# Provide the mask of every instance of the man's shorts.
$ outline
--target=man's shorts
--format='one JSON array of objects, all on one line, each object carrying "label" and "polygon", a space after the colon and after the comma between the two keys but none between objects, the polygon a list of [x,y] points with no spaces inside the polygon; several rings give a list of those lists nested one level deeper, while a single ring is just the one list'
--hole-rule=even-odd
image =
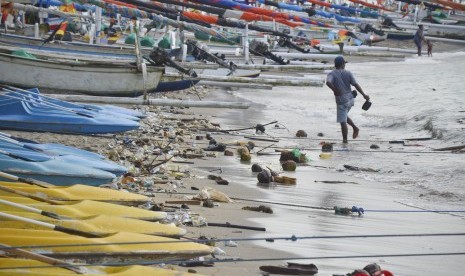
[{"label": "man's shorts", "polygon": [[341,104],[337,104],[337,122],[341,123],[343,122],[347,123],[348,113],[353,105],[354,107],[354,100],[353,98]]}]

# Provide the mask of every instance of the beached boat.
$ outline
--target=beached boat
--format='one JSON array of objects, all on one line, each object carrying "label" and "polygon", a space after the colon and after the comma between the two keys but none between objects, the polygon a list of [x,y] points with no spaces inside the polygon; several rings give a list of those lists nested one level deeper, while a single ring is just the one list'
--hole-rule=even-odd
[{"label": "beached boat", "polygon": [[[79,93],[103,96],[138,96],[144,93],[144,91],[152,91],[157,87],[163,72],[163,67],[158,67],[147,65],[146,74],[141,73],[135,64],[127,63],[119,63],[100,61],[76,61],[60,59],[58,55],[55,59],[42,59],[30,58],[14,55],[10,53],[0,53],[0,82],[14,86],[32,88],[36,87],[43,91],[50,92],[48,91],[71,93]],[[27,74],[18,74],[18,72],[27,72]]]},{"label": "beached boat", "polygon": [[25,144],[11,138],[0,135],[0,149],[14,154],[19,157],[41,162],[54,158],[70,163],[81,164],[93,168],[104,170],[119,176],[127,172],[128,169],[112,161],[97,157],[88,157],[88,155],[80,155],[78,150],[73,154],[68,154],[48,152],[36,147]]},{"label": "beached boat", "polygon": [[[70,54],[83,54],[116,59],[135,59],[136,54],[135,47],[130,45],[115,45],[93,44],[75,41],[65,41],[55,40],[44,44],[44,39],[24,36],[21,35],[0,33],[0,43],[2,44],[41,50],[42,51],[60,52]],[[149,54],[152,49],[147,47],[141,47],[143,54]]]},{"label": "beached boat", "polygon": [[29,161],[32,160],[14,154],[11,150],[0,150],[0,171],[20,177],[25,178],[31,178],[58,185],[70,185],[79,183],[93,186],[110,183],[117,177],[115,175],[109,172],[82,165],[65,162],[57,158],[49,158],[48,160],[40,161]]},{"label": "beached boat", "polygon": [[105,159],[104,156],[97,153],[92,152],[73,147],[55,143],[39,143],[35,141],[29,139],[25,139],[20,137],[13,136],[3,132],[0,132],[0,138],[5,137],[16,141],[22,143],[28,147],[30,147],[51,153],[58,155],[69,154],[82,156],[88,158],[101,159]]},{"label": "beached boat", "polygon": [[[21,210],[17,208],[2,208],[2,212],[20,217],[24,217],[53,224],[58,226],[85,232],[101,236],[123,231],[127,232],[168,237],[178,238],[186,234],[186,230],[185,229],[177,227],[173,224],[162,224],[158,222],[152,222],[135,219],[106,215],[99,215],[78,219],[55,219],[37,214]],[[2,218],[0,221],[0,228],[15,228],[22,229],[45,230],[49,230],[46,227],[22,221],[13,220]]]},{"label": "beached boat", "polygon": [[40,101],[35,101],[27,100],[17,94],[9,92],[5,93],[0,96],[0,101],[3,106],[0,112],[0,128],[30,131],[67,133],[80,134],[94,134],[123,132],[135,129],[139,127],[139,123],[133,120],[112,116],[105,114],[81,111],[67,108],[63,108]]},{"label": "beached boat", "polygon": [[[1,186],[9,187],[30,194],[39,194],[44,198],[51,200],[68,201],[94,200],[98,201],[113,202],[130,205],[134,205],[146,203],[149,199],[148,197],[138,194],[115,190],[78,184],[70,186],[55,186],[43,187],[17,182],[0,182]],[[0,191],[0,195],[6,192]]]},{"label": "beached boat", "polygon": [[50,106],[61,107],[78,111],[91,114],[104,114],[108,116],[116,117],[120,117],[136,121],[139,121],[141,117],[145,116],[143,113],[133,110],[121,107],[109,105],[105,105],[99,106],[100,105],[78,104],[69,102],[61,100],[48,96],[46,96],[40,93],[39,89],[33,88],[26,90],[18,88],[12,87],[8,87],[4,89],[9,92],[15,97],[22,97],[26,101],[37,104],[42,104]]},{"label": "beached boat", "polygon": [[109,235],[102,238],[86,238],[67,234],[55,231],[22,229],[6,228],[0,228],[0,243],[12,246],[22,246],[35,245],[31,252],[40,252],[44,255],[64,260],[80,260],[87,263],[100,263],[98,264],[147,260],[152,260],[163,261],[188,259],[211,254],[212,248],[209,246],[192,242],[180,242],[176,239],[133,233],[121,232]]},{"label": "beached boat", "polygon": [[[65,268],[54,265],[44,263],[39,261],[26,259],[15,259],[2,257],[0,260],[0,275],[7,276],[63,276],[76,275],[76,273]],[[117,276],[132,276],[136,275],[165,276],[188,276],[197,275],[199,274],[186,273],[169,269],[165,269],[149,266],[132,265],[128,266],[87,266],[82,270],[86,271],[85,275],[90,276],[112,275]]]},{"label": "beached boat", "polygon": [[[63,216],[78,219],[84,219],[91,216],[100,215],[106,215],[117,216],[125,218],[131,218],[150,221],[158,221],[166,218],[167,214],[166,212],[152,211],[144,209],[105,202],[88,200],[76,201],[68,203],[62,203],[62,205],[52,205],[24,197],[1,195],[0,193],[0,198],[9,201],[27,205],[36,208]],[[5,205],[2,204],[2,209],[7,210]]]}]

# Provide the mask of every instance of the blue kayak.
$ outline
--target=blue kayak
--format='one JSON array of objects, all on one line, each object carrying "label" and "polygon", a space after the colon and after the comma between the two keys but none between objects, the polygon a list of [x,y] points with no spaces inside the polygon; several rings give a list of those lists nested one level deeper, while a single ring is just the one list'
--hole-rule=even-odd
[{"label": "blue kayak", "polygon": [[55,155],[62,155],[67,154],[76,155],[88,158],[95,159],[105,159],[104,156],[97,153],[92,152],[73,147],[67,146],[62,144],[50,143],[39,143],[35,141],[18,137],[14,137],[6,133],[0,132],[0,138],[5,137],[15,140],[18,142],[23,143],[26,147],[30,147],[35,150],[40,149],[38,150],[45,151],[51,153]]},{"label": "blue kayak", "polygon": [[138,111],[116,106],[108,105],[103,105],[77,104],[61,100],[46,96],[46,97],[41,95],[38,88],[34,88],[26,90],[18,89],[15,90],[13,88],[10,90],[14,90],[14,95],[25,97],[23,98],[28,99],[38,100],[39,105],[41,102],[57,105],[65,108],[69,108],[77,111],[88,112],[89,114],[93,114],[97,113],[106,114],[113,116],[121,117],[137,121],[141,118],[145,117],[144,113]]},{"label": "blue kayak", "polygon": [[127,172],[126,168],[118,164],[108,160],[104,159],[89,158],[84,156],[68,154],[57,154],[44,151],[37,150],[33,150],[30,148],[26,148],[0,139],[0,151],[4,151],[18,157],[28,161],[35,162],[41,162],[48,161],[52,159],[60,160],[65,163],[76,164],[84,167],[88,167],[105,171],[109,172],[117,176],[120,176]]},{"label": "blue kayak", "polygon": [[0,128],[28,131],[50,132],[78,134],[93,134],[114,133],[123,132],[135,129],[139,127],[139,123],[136,121],[119,117],[110,116],[106,114],[84,112],[53,108],[47,105],[42,105],[39,103],[33,103],[12,98],[9,98],[4,95],[0,97],[0,104],[2,107],[0,110]]},{"label": "blue kayak", "polygon": [[111,183],[116,176],[109,172],[89,167],[84,166],[74,163],[63,162],[63,160],[52,158],[48,160],[39,162],[27,161],[17,157],[12,157],[6,154],[0,153],[0,171],[24,178],[31,178],[49,183],[60,186],[66,186],[76,184],[82,184],[94,186],[97,186],[102,184]]}]

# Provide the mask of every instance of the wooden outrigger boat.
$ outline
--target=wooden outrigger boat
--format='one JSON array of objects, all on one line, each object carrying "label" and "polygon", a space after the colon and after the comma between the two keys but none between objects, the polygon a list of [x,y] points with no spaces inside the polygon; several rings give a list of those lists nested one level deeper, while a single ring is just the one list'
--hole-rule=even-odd
[{"label": "wooden outrigger boat", "polygon": [[[55,59],[37,59],[17,56],[10,53],[0,53],[0,82],[14,86],[32,88],[36,87],[44,91],[48,91],[72,93],[79,93],[103,96],[107,95],[130,96],[137,96],[142,94],[146,91],[150,91],[156,89],[163,73],[163,67],[158,67],[147,65],[146,70],[146,74],[141,73],[135,64],[125,63],[126,64],[101,61],[73,61],[60,59],[58,55]],[[27,74],[18,74],[18,72],[27,72]]]}]

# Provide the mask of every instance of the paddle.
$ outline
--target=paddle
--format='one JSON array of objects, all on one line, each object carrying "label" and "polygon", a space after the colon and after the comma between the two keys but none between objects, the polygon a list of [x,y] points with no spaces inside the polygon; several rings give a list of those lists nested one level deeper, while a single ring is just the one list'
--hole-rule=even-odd
[{"label": "paddle", "polygon": [[23,178],[10,174],[0,171],[0,177],[19,182],[22,182],[27,184],[36,185],[43,188],[46,188],[55,186],[55,185],[45,182],[37,180],[30,178]]},{"label": "paddle", "polygon": [[55,231],[61,232],[73,235],[76,235],[88,238],[96,238],[101,237],[103,236],[97,234],[79,230],[69,228],[45,222],[43,222],[23,217],[5,213],[1,212],[0,213],[0,217],[23,222],[33,224],[47,228],[52,230]]},{"label": "paddle", "polygon": [[[34,103],[43,105],[60,110],[69,112],[73,113],[77,115],[84,116],[90,118],[94,118],[94,116],[67,108],[51,103],[42,101],[38,102],[37,103],[37,99],[35,99],[36,101],[31,100],[23,97],[17,96],[8,95],[4,93],[4,94],[1,95],[8,98],[15,99],[21,101],[25,101],[29,103]],[[13,90],[2,88],[5,91],[22,95],[22,94]]]},{"label": "paddle", "polygon": [[67,217],[61,216],[55,213],[42,210],[36,208],[21,204],[5,200],[1,199],[0,198],[0,203],[10,206],[27,211],[45,216],[55,219],[63,220],[64,219],[72,219]]},{"label": "paddle", "polygon": [[50,257],[35,253],[25,250],[11,247],[5,244],[0,244],[0,249],[2,250],[21,257],[39,261],[45,263],[55,266],[61,267],[72,271],[78,274],[85,274],[89,272],[86,269],[75,266],[63,261]]}]

